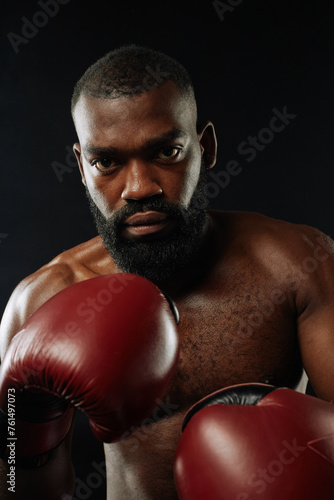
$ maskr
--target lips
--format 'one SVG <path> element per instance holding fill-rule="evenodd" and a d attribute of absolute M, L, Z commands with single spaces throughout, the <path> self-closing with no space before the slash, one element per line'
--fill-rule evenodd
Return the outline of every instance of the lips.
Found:
<path fill-rule="evenodd" d="M 125 224 L 125 234 L 129 237 L 144 236 L 152 234 L 157 233 L 165 229 L 169 224 L 170 220 L 168 215 L 164 213 L 152 211 L 147 212 L 135 214 L 126 219 Z"/>
<path fill-rule="evenodd" d="M 125 224 L 129 226 L 135 226 L 148 225 L 157 224 L 167 219 L 168 215 L 160 212 L 155 212 L 151 211 L 151 212 L 142 213 L 138 213 L 126 219 Z"/>

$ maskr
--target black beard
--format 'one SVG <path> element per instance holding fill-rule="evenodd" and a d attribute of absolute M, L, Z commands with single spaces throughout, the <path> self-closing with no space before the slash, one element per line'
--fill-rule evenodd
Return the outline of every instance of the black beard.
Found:
<path fill-rule="evenodd" d="M 191 258 L 198 252 L 202 238 L 207 218 L 207 210 L 208 202 L 205 190 L 207 175 L 206 170 L 202 164 L 199 180 L 197 186 L 187 209 L 173 203 L 161 200 L 160 195 L 150 197 L 140 201 L 130 200 L 127 205 L 120 209 L 107 219 L 100 211 L 94 202 L 86 187 L 86 193 L 95 223 L 104 245 L 121 271 L 140 275 L 152 281 L 160 281 L 167 278 L 188 264 Z M 133 214 L 147 211 L 156 211 L 168 214 L 176 224 L 175 230 L 170 235 L 157 239 L 130 240 L 123 237 L 121 233 L 124 228 L 124 221 Z"/>

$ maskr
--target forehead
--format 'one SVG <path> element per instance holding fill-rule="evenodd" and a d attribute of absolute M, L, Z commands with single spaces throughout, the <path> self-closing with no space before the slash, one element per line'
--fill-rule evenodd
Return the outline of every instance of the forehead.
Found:
<path fill-rule="evenodd" d="M 99 99 L 81 95 L 74 112 L 74 116 L 77 133 L 81 144 L 97 144 L 101 146 L 119 142 L 134 146 L 152 137 L 161 135 L 176 128 L 184 132 L 188 135 L 196 134 L 196 107 L 190 98 L 183 96 L 173 82 L 167 82 L 162 86 L 132 97 L 122 97 L 115 99 Z"/>

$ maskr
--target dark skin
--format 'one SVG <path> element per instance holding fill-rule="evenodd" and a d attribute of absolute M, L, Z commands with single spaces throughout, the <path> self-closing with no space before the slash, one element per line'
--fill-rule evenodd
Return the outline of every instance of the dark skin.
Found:
<path fill-rule="evenodd" d="M 200 252 L 182 271 L 157 284 L 173 298 L 180 312 L 179 328 L 181 352 L 178 368 L 164 401 L 167 406 L 151 417 L 144 426 L 118 443 L 104 445 L 108 474 L 108 500 L 177 499 L 173 478 L 173 458 L 181 432 L 182 420 L 189 407 L 209 393 L 232 384 L 260 382 L 296 388 L 304 368 L 318 396 L 329 401 L 334 400 L 334 271 L 333 242 L 315 229 L 291 224 L 251 213 L 209 211 L 203 232 Z M 79 140 L 74 146 L 83 181 L 102 213 L 107 217 L 133 199 L 142 200 L 158 195 L 164 199 L 187 207 L 197 183 L 202 155 L 209 170 L 216 162 L 216 139 L 211 121 L 196 128 L 196 109 L 181 96 L 172 81 L 162 86 L 136 97 L 113 100 L 103 100 L 81 97 L 75 111 L 75 122 Z M 70 285 L 96 276 L 120 272 L 98 236 L 62 254 L 20 284 L 9 301 L 1 327 L 0 346 L 2 359 L 10 341 L 27 318 L 50 297 Z M 48 478 L 54 473 L 51 462 L 39 471 L 34 498 L 44 498 L 41 490 L 48 491 Z M 136 231 L 165 232 L 174 230 L 168 223 L 163 227 L 142 227 L 124 235 L 130 238 L 139 237 Z M 69 457 L 68 438 L 56 451 Z M 183 132 L 171 140 L 171 132 L 176 130 Z M 101 150 L 92 155 L 92 147 Z"/>

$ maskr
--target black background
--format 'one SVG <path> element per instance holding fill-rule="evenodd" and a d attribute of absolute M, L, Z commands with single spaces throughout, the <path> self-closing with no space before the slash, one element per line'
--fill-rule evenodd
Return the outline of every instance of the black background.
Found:
<path fill-rule="evenodd" d="M 210 201 L 214 208 L 257 211 L 278 218 L 314 226 L 333 236 L 334 231 L 334 212 L 332 155 L 333 79 L 333 21 L 330 1 L 274 0 L 244 0 L 220 18 L 211 0 L 146 2 L 124 0 L 120 2 L 71 0 L 65 5 L 59 5 L 59 12 L 24 43 L 19 44 L 16 54 L 7 33 L 22 35 L 24 20 L 44 22 L 36 13 L 43 10 L 37 1 L 1 0 L 1 141 L 0 200 L 1 206 L 0 237 L 1 275 L 0 310 L 2 312 L 13 289 L 20 280 L 46 263 L 62 251 L 94 236 L 95 232 L 78 172 L 68 151 L 76 138 L 70 114 L 70 101 L 73 85 L 87 67 L 106 52 L 124 43 L 136 43 L 162 50 L 185 65 L 193 78 L 198 99 L 200 120 L 209 118 L 215 123 L 219 146 L 218 162 L 214 171 L 218 175 L 232 159 L 239 161 L 242 171 Z M 297 117 L 250 162 L 238 152 L 239 144 L 268 125 L 274 108 L 282 111 L 284 106 Z M 58 179 L 53 167 L 55 161 L 66 165 L 68 170 Z"/>

